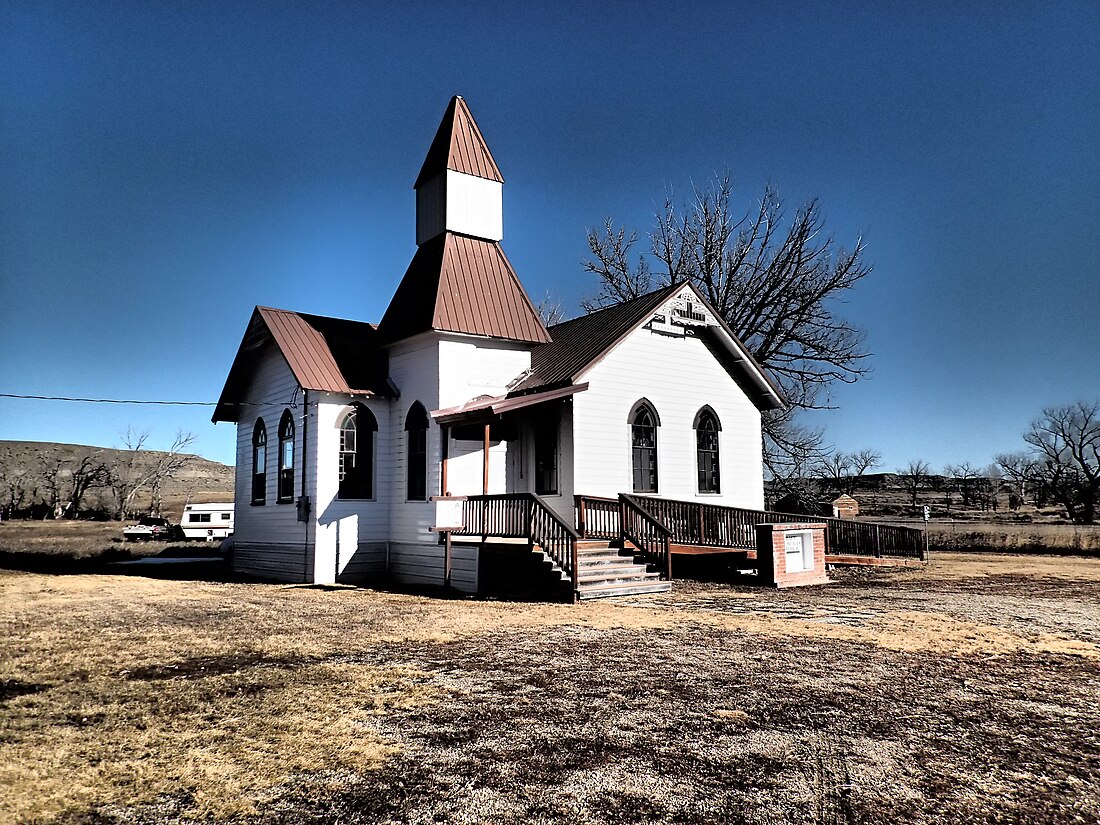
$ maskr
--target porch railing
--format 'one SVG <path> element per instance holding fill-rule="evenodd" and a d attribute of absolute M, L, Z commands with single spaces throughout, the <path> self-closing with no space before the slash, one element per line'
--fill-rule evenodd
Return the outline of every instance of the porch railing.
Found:
<path fill-rule="evenodd" d="M 621 536 L 635 545 L 643 559 L 657 565 L 664 579 L 672 581 L 671 538 L 672 534 L 668 527 L 652 514 L 637 497 L 621 494 L 618 499 Z"/>
<path fill-rule="evenodd" d="M 454 531 L 455 535 L 480 536 L 483 541 L 491 537 L 527 539 L 529 547 L 539 546 L 569 578 L 575 594 L 577 587 L 577 531 L 553 511 L 540 496 L 530 493 L 508 493 L 504 494 L 468 496 L 463 504 L 464 528 Z"/>
<path fill-rule="evenodd" d="M 750 549 L 756 548 L 755 529 L 757 524 L 813 521 L 827 524 L 827 552 L 831 555 L 845 555 L 873 558 L 913 558 L 923 560 L 927 558 L 924 532 L 920 529 L 893 525 L 732 507 L 643 496 L 628 496 L 669 531 L 671 544 Z M 588 496 L 576 496 L 577 525 L 583 538 L 619 538 L 618 502 L 613 499 Z"/>
<path fill-rule="evenodd" d="M 614 540 L 620 539 L 620 504 L 617 498 L 576 495 L 574 499 L 576 523 L 579 534 L 584 538 Z"/>

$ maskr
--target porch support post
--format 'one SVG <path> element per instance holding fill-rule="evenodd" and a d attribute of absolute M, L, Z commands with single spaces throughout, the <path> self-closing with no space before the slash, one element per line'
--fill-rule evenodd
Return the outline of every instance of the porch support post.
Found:
<path fill-rule="evenodd" d="M 483 495 L 489 495 L 489 461 L 490 439 L 490 423 L 486 423 L 484 427 L 483 452 Z"/>
<path fill-rule="evenodd" d="M 449 435 L 450 429 L 449 425 L 444 424 L 440 426 L 441 438 L 441 486 L 440 493 L 445 496 L 449 495 L 448 476 L 449 448 Z"/>

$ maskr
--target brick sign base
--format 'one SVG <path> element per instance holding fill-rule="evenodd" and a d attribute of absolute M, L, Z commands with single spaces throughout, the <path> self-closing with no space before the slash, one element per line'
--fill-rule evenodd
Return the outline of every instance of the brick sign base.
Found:
<path fill-rule="evenodd" d="M 781 589 L 800 586 L 815 585 L 830 583 L 825 568 L 825 523 L 797 523 L 758 524 L 756 528 L 757 550 L 757 566 L 762 583 Z"/>

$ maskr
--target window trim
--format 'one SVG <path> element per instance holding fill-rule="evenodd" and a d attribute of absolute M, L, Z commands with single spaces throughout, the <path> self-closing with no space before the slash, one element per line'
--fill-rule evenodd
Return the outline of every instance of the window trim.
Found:
<path fill-rule="evenodd" d="M 289 409 L 285 409 L 281 417 L 278 436 L 277 476 L 276 504 L 292 503 L 294 499 L 295 443 L 295 428 L 292 414 Z M 284 466 L 287 445 L 290 447 L 290 461 L 289 466 Z"/>
<path fill-rule="evenodd" d="M 267 445 L 266 426 L 261 416 L 255 421 L 252 439 L 252 487 L 250 495 L 250 504 L 254 506 L 262 506 L 266 504 L 267 492 Z M 263 470 L 257 473 L 257 464 L 262 464 Z M 262 462 L 258 459 L 262 458 Z"/>
<path fill-rule="evenodd" d="M 405 456 L 406 494 L 406 502 L 422 502 L 428 500 L 428 441 L 427 436 L 430 424 L 426 409 L 420 401 L 415 401 L 410 407 L 405 420 L 406 444 Z M 412 489 L 414 480 L 419 481 L 423 489 L 420 496 L 413 496 L 422 491 Z M 413 476 L 414 459 L 418 459 L 415 464 L 420 478 Z M 416 443 L 414 444 L 414 433 L 418 434 Z M 414 455 L 414 445 L 418 448 Z"/>
<path fill-rule="evenodd" d="M 631 488 L 634 493 L 655 495 L 659 493 L 660 485 L 660 475 L 659 471 L 660 463 L 659 455 L 660 441 L 659 433 L 661 422 L 655 407 L 647 398 L 641 398 L 632 406 L 628 419 L 631 454 Z M 638 450 L 645 450 L 652 453 L 652 464 L 649 471 L 652 477 L 652 489 L 640 489 L 638 483 L 639 466 L 637 462 Z M 643 426 L 636 423 L 637 419 L 643 414 L 647 414 L 651 418 L 652 436 L 652 447 L 640 447 L 636 445 L 635 428 Z"/>
<path fill-rule="evenodd" d="M 369 407 L 360 402 L 353 402 L 338 420 L 337 467 L 337 500 L 356 501 L 376 501 L 376 440 L 375 435 L 378 431 L 377 419 Z M 343 455 L 353 455 L 356 470 L 366 469 L 366 484 L 361 481 L 357 489 L 343 490 L 344 480 L 340 475 Z M 350 421 L 354 425 L 355 446 L 353 451 L 343 449 L 344 431 Z"/>
<path fill-rule="evenodd" d="M 695 436 L 696 476 L 696 492 L 700 495 L 721 495 L 721 442 L 720 435 L 722 428 L 720 419 L 709 405 L 704 405 L 696 414 L 693 424 Z M 716 483 L 714 489 L 705 489 L 702 483 L 704 476 L 704 471 L 702 461 L 704 453 L 713 453 L 713 475 Z M 708 423 L 713 424 L 714 446 L 713 450 L 704 450 L 701 444 L 701 434 L 707 431 L 703 426 Z"/>

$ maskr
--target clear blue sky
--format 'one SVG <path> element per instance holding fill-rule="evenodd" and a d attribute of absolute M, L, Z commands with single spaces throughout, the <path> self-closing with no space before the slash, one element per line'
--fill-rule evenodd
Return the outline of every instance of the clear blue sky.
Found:
<path fill-rule="evenodd" d="M 413 181 L 450 95 L 465 95 L 506 178 L 504 247 L 534 299 L 552 288 L 570 311 L 594 284 L 581 270 L 585 230 L 609 215 L 644 230 L 666 188 L 681 192 L 729 168 L 747 206 L 770 180 L 792 203 L 819 196 L 831 231 L 843 243 L 863 235 L 874 270 L 841 311 L 868 332 L 875 374 L 834 394 L 841 409 L 815 417 L 840 449 L 878 448 L 890 470 L 910 459 L 986 464 L 995 452 L 1021 448 L 1020 433 L 1044 405 L 1100 395 L 1100 3 L 714 3 L 678 13 L 670 4 L 555 3 L 540 10 L 518 3 L 61 3 L 8 1 L 0 7 L 0 392 L 128 398 L 215 400 L 254 304 L 378 321 L 415 249 Z M 209 410 L 49 403 L 0 399 L 0 438 L 116 445 L 126 425 L 151 429 L 159 447 L 180 427 L 196 432 L 199 453 L 232 463 L 233 427 L 209 424 Z"/>

